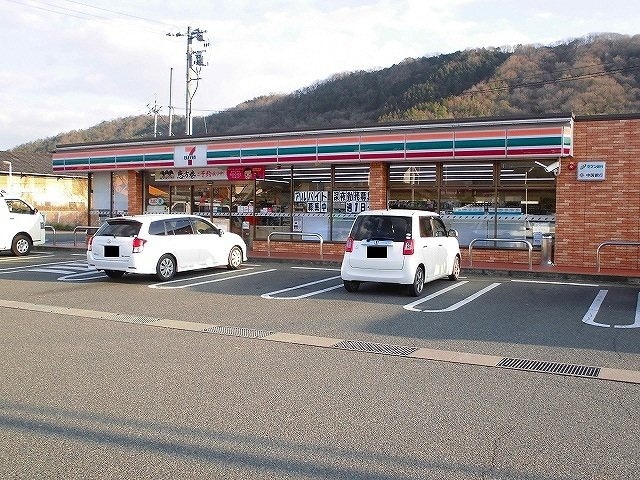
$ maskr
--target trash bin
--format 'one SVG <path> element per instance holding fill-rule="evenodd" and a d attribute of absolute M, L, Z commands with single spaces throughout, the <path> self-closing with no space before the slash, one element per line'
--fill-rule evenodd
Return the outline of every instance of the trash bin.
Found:
<path fill-rule="evenodd" d="M 550 234 L 543 234 L 541 240 L 541 265 L 546 266 L 553 265 L 553 236 Z"/>

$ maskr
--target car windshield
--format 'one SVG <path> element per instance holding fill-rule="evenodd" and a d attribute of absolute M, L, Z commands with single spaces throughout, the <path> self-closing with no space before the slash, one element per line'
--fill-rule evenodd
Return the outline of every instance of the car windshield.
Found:
<path fill-rule="evenodd" d="M 361 215 L 356 220 L 352 229 L 351 237 L 357 241 L 366 239 L 369 240 L 392 240 L 395 242 L 403 242 L 406 238 L 412 234 L 411 221 L 411 217 L 407 217 L 383 215 Z"/>
<path fill-rule="evenodd" d="M 95 235 L 98 236 L 131 237 L 138 235 L 142 224 L 138 221 L 113 219 L 114 220 L 107 220 L 98 230 Z"/>

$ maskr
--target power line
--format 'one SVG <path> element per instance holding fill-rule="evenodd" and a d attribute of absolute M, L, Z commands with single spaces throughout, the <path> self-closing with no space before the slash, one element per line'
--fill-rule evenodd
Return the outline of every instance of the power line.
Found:
<path fill-rule="evenodd" d="M 90 13 L 86 11 L 71 8 L 41 0 L 31 0 L 32 4 L 17 0 L 6 0 L 12 3 L 34 9 L 87 21 L 90 21 L 107 24 L 127 19 L 119 19 L 111 16 L 107 16 Z M 62 0 L 68 2 L 77 4 L 104 11 L 118 15 L 144 21 L 144 22 L 166 26 L 172 24 L 168 24 L 143 17 L 139 17 L 125 13 L 101 8 L 78 2 L 71 0 Z M 137 28 L 156 34 L 165 34 L 160 30 L 141 27 Z M 37 5 L 33 3 L 38 3 L 45 6 Z"/>

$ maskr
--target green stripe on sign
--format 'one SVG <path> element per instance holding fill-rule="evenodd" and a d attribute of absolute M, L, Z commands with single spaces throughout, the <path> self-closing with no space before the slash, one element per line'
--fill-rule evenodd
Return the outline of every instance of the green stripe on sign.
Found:
<path fill-rule="evenodd" d="M 91 162 L 89 158 L 81 158 L 79 159 L 66 159 L 65 161 L 65 165 L 73 166 L 80 165 L 87 165 Z"/>
<path fill-rule="evenodd" d="M 244 157 L 270 156 L 277 156 L 277 148 L 264 148 L 262 149 L 242 149 L 240 154 Z"/>
<path fill-rule="evenodd" d="M 220 150 L 218 151 L 208 151 L 207 154 L 207 158 L 230 158 L 228 157 L 235 158 L 240 157 L 240 150 Z"/>
<path fill-rule="evenodd" d="M 400 151 L 404 150 L 404 142 L 394 142 L 392 143 L 379 143 L 365 144 L 361 144 L 360 150 L 363 152 L 381 152 L 396 151 Z"/>
<path fill-rule="evenodd" d="M 359 151 L 359 145 L 355 144 L 353 145 L 326 145 L 318 147 L 318 154 L 329 153 L 351 153 Z"/>
<path fill-rule="evenodd" d="M 305 147 L 278 147 L 278 155 L 307 155 L 312 154 L 312 155 L 316 153 L 316 146 L 309 146 Z"/>
<path fill-rule="evenodd" d="M 95 157 L 97 158 L 92 157 L 90 160 L 91 165 L 92 164 L 100 164 L 115 163 L 116 161 L 116 157 Z"/>
<path fill-rule="evenodd" d="M 447 140 L 442 141 L 434 141 L 408 142 L 406 148 L 408 151 L 411 150 L 453 150 L 453 141 Z"/>
<path fill-rule="evenodd" d="M 172 153 L 169 153 L 165 154 L 145 154 L 144 156 L 144 160 L 147 161 L 152 161 L 169 160 L 173 160 L 173 155 Z"/>
<path fill-rule="evenodd" d="M 507 141 L 507 146 L 510 147 L 539 146 L 551 146 L 560 145 L 561 137 L 526 137 L 524 138 L 509 138 Z"/>
<path fill-rule="evenodd" d="M 455 140 L 455 149 L 476 148 L 505 148 L 505 138 L 500 138 L 498 139 L 492 139 L 470 140 Z"/>
<path fill-rule="evenodd" d="M 119 163 L 144 162 L 144 159 L 143 155 L 130 155 L 132 156 L 128 156 L 116 157 L 116 162 Z"/>

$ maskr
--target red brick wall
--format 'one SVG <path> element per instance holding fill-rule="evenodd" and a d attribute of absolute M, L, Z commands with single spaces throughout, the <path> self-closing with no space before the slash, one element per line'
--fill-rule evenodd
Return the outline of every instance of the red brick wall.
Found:
<path fill-rule="evenodd" d="M 387 209 L 387 181 L 388 173 L 387 164 L 380 162 L 372 162 L 370 165 L 370 186 L 369 184 L 370 206 L 371 209 Z"/>
<path fill-rule="evenodd" d="M 143 176 L 141 172 L 137 172 L 133 170 L 128 170 L 128 213 L 131 215 L 143 213 Z"/>
<path fill-rule="evenodd" d="M 600 243 L 610 240 L 640 241 L 640 172 L 638 168 L 640 157 L 640 119 L 618 119 L 588 120 L 576 119 L 574 126 L 574 159 L 562 159 L 562 166 L 557 182 L 556 228 L 555 263 L 559 266 L 572 266 L 596 268 L 596 249 Z M 640 247 L 606 247 L 602 250 L 601 265 L 603 270 L 621 268 L 639 269 Z M 569 170 L 569 163 L 587 161 L 606 161 L 606 180 L 593 182 L 577 181 L 576 170 Z"/>

